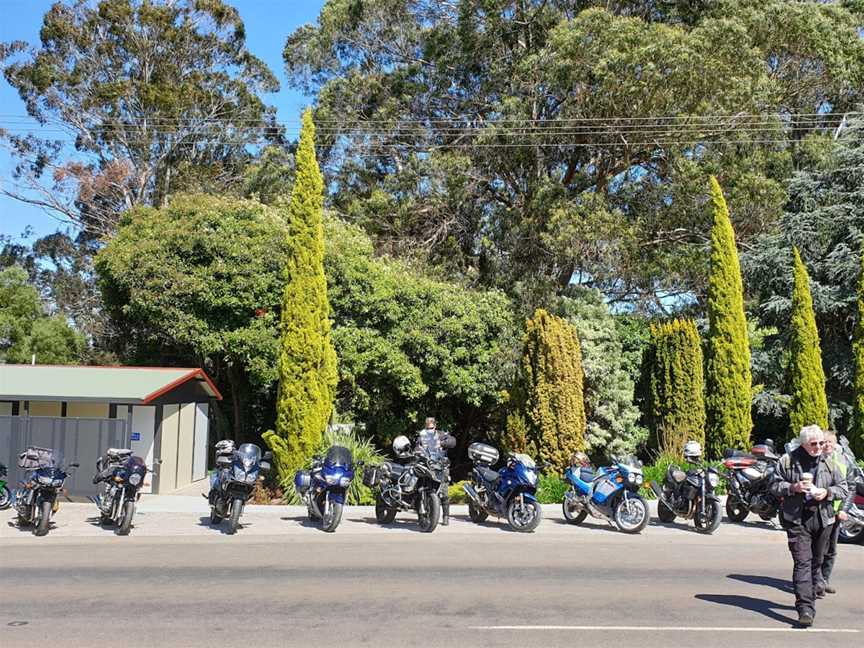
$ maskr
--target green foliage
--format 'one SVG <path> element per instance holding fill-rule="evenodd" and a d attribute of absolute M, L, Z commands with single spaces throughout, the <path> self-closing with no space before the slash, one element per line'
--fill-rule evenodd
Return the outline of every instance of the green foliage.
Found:
<path fill-rule="evenodd" d="M 288 252 L 284 208 L 266 207 L 254 201 L 200 196 L 176 196 L 165 209 L 139 208 L 129 211 L 117 233 L 97 255 L 95 264 L 105 307 L 117 332 L 113 347 L 126 363 L 205 367 L 231 405 L 234 439 L 248 438 L 254 425 L 267 425 L 273 414 L 268 411 L 271 387 L 277 378 L 278 318 L 283 280 L 282 273 Z"/>
<path fill-rule="evenodd" d="M 315 155 L 315 131 L 311 110 L 303 114 L 303 123 L 297 155 L 296 178 L 287 212 L 288 250 L 284 273 L 285 281 L 281 312 L 278 373 L 279 379 L 276 408 L 276 429 L 261 436 L 273 451 L 282 482 L 293 477 L 295 470 L 306 462 L 318 445 L 332 413 L 337 379 L 336 355 L 331 338 L 330 307 L 324 270 L 323 198 L 324 184 Z"/>
<path fill-rule="evenodd" d="M 527 430 L 527 449 L 530 454 L 549 464 L 560 473 L 564 470 L 574 452 L 585 449 L 585 435 L 586 421 L 583 394 L 583 373 L 579 340 L 575 329 L 564 320 L 538 308 L 531 320 L 527 320 L 515 397 L 516 410 L 524 417 Z"/>
<path fill-rule="evenodd" d="M 703 356 L 699 334 L 693 321 L 676 319 L 670 322 L 651 325 L 652 344 L 646 354 L 647 392 L 647 418 L 651 431 L 649 447 L 663 455 L 681 458 L 684 444 L 690 439 L 705 444 L 705 408 L 703 396 Z"/>
<path fill-rule="evenodd" d="M 436 416 L 439 426 L 454 434 L 463 450 L 472 440 L 494 438 L 503 420 L 502 405 L 506 398 L 515 362 L 516 330 L 511 302 L 500 292 L 469 289 L 460 284 L 431 279 L 420 268 L 373 254 L 372 242 L 359 228 L 331 219 L 327 222 L 326 265 L 330 299 L 334 314 L 333 340 L 339 357 L 340 383 L 336 394 L 339 417 L 363 423 L 368 434 L 381 447 L 388 448 L 394 437 L 417 429 L 425 416 Z"/>
<path fill-rule="evenodd" d="M 540 475 L 537 488 L 536 497 L 541 504 L 559 504 L 563 501 L 564 495 L 570 486 L 560 477 L 554 474 L 549 474 L 545 473 Z"/>
<path fill-rule="evenodd" d="M 37 45 L 31 48 L 20 42 L 0 44 L 0 60 L 6 80 L 17 91 L 32 118 L 59 123 L 76 138 L 75 155 L 52 140 L 7 133 L 5 138 L 21 163 L 16 172 L 24 185 L 44 196 L 44 205 L 96 233 L 113 233 L 121 211 L 136 205 L 162 206 L 171 193 L 204 191 L 218 193 L 240 182 L 243 164 L 251 157 L 247 143 L 276 137 L 275 112 L 266 107 L 259 95 L 278 90 L 278 81 L 266 65 L 245 47 L 245 28 L 237 10 L 222 0 L 99 0 L 95 2 L 70 1 L 53 3 L 44 16 Z"/>
<path fill-rule="evenodd" d="M 783 417 L 788 408 L 788 375 L 793 274 L 789 269 L 789 248 L 795 246 L 806 261 L 825 374 L 830 425 L 839 432 L 850 431 L 854 396 L 855 364 L 852 342 L 854 322 L 857 318 L 857 291 L 861 269 L 860 251 L 864 248 L 864 194 L 861 190 L 861 178 L 864 173 L 864 118 L 852 115 L 835 141 L 829 137 L 828 149 L 792 178 L 788 188 L 789 199 L 786 211 L 776 232 L 762 237 L 742 257 L 748 286 L 759 301 L 759 320 L 764 327 L 776 327 L 778 333 L 765 339 L 765 356 L 763 376 L 758 381 L 765 384 L 764 401 L 773 403 L 777 413 L 775 427 L 785 430 L 790 425 Z"/>
<path fill-rule="evenodd" d="M 38 364 L 73 364 L 80 361 L 84 346 L 83 337 L 74 331 L 61 316 L 47 316 L 42 308 L 38 291 L 28 281 L 28 273 L 21 266 L 14 265 L 0 270 L 0 363 L 30 363 L 34 355 Z"/>
<path fill-rule="evenodd" d="M 651 481 L 662 484 L 665 479 L 666 473 L 670 465 L 675 464 L 685 471 L 698 467 L 682 460 L 680 456 L 672 455 L 663 453 L 657 456 L 652 464 L 643 466 L 644 486 L 640 489 L 640 493 L 647 499 L 656 499 L 656 496 L 650 486 Z M 726 494 L 726 482 L 722 478 L 719 485 L 714 492 L 718 495 L 722 495 Z M 714 462 L 708 462 L 708 465 L 715 468 L 722 476 L 723 472 L 722 462 L 716 461 Z"/>
<path fill-rule="evenodd" d="M 711 233 L 711 248 L 708 302 L 707 306 L 709 326 L 706 348 L 706 452 L 708 457 L 719 457 L 727 447 L 739 448 L 748 446 L 752 427 L 751 416 L 751 381 L 750 352 L 743 298 L 743 289 L 735 237 L 724 196 L 717 179 L 712 176 L 710 180 L 714 218 Z"/>
<path fill-rule="evenodd" d="M 595 456 L 635 454 L 635 449 L 647 439 L 647 431 L 637 424 L 640 414 L 634 403 L 634 376 L 638 371 L 638 355 L 626 352 L 615 320 L 599 291 L 571 289 L 571 296 L 561 300 L 560 313 L 577 330 L 585 375 L 584 386 L 584 399 L 587 422 L 586 429 L 586 451 Z"/>
<path fill-rule="evenodd" d="M 460 481 L 452 484 L 448 488 L 448 493 L 451 504 L 463 504 L 467 503 L 467 496 L 463 487 L 465 481 Z"/>
<path fill-rule="evenodd" d="M 822 366 L 821 353 L 807 271 L 797 248 L 793 248 L 793 272 L 794 278 L 792 300 L 791 334 L 789 376 L 791 400 L 790 411 L 791 437 L 796 436 L 803 426 L 817 424 L 823 429 L 828 428 L 828 406 L 825 391 L 825 374 Z"/>
<path fill-rule="evenodd" d="M 366 465 L 376 465 L 384 462 L 386 458 L 379 453 L 372 441 L 362 436 L 354 426 L 329 426 L 321 437 L 317 446 L 306 462 L 297 469 L 310 469 L 312 456 L 318 456 L 323 458 L 330 447 L 336 445 L 344 447 L 350 450 L 355 464 L 362 462 Z M 371 490 L 362 483 L 362 474 L 363 468 L 357 468 L 348 493 L 347 503 L 357 505 L 374 505 L 375 499 Z M 294 488 L 293 474 L 280 477 L 280 483 L 284 494 L 283 499 L 286 504 L 297 504 L 302 501 Z"/>
<path fill-rule="evenodd" d="M 861 269 L 858 288 L 855 327 L 853 334 L 853 350 L 855 365 L 855 373 L 853 391 L 853 414 L 849 437 L 851 447 L 856 456 L 864 456 L 864 252 L 861 256 Z"/>

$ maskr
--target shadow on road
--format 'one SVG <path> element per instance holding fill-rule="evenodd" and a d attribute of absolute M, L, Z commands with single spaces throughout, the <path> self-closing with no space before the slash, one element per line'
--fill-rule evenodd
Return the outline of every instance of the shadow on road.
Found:
<path fill-rule="evenodd" d="M 228 527 L 227 520 L 222 520 L 218 525 L 211 524 L 210 517 L 211 516 L 208 515 L 199 517 L 199 526 L 206 527 L 218 531 L 224 535 L 231 535 L 228 531 Z M 247 527 L 253 526 L 253 524 L 247 522 L 243 522 L 238 525 L 238 530 Z"/>
<path fill-rule="evenodd" d="M 697 594 L 694 598 L 703 601 L 736 607 L 745 610 L 756 612 L 775 621 L 797 627 L 798 625 L 797 618 L 788 617 L 775 611 L 776 610 L 795 610 L 794 606 L 784 605 L 762 599 L 738 595 L 702 594 Z"/>
<path fill-rule="evenodd" d="M 303 515 L 293 516 L 286 516 L 280 517 L 280 520 L 287 521 L 297 522 L 300 526 L 310 528 L 316 528 L 322 531 L 320 522 L 310 519 L 307 513 Z"/>
<path fill-rule="evenodd" d="M 727 578 L 751 584 L 768 586 L 776 589 L 782 592 L 790 594 L 794 592 L 791 582 L 786 580 L 767 576 L 742 574 L 728 574 Z"/>

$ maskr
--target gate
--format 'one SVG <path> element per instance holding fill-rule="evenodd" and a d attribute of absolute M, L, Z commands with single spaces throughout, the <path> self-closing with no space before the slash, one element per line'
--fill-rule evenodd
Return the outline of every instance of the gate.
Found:
<path fill-rule="evenodd" d="M 0 461 L 9 467 L 8 481 L 10 489 L 17 489 L 19 483 L 27 475 L 17 466 L 19 454 L 31 445 L 53 449 L 65 467 L 70 463 L 79 463 L 80 467 L 72 471 L 65 483 L 69 495 L 79 496 L 96 495 L 97 487 L 91 483 L 97 459 L 110 447 L 128 448 L 130 441 L 126 421 L 121 419 L 0 416 Z"/>

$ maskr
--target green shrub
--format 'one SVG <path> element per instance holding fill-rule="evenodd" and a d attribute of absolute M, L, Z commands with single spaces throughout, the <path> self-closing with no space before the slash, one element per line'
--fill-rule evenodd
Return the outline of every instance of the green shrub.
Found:
<path fill-rule="evenodd" d="M 464 481 L 459 481 L 450 485 L 448 489 L 448 493 L 451 504 L 467 504 L 467 496 L 463 488 Z"/>
<path fill-rule="evenodd" d="M 567 483 L 558 476 L 553 474 L 541 474 L 538 483 L 538 487 L 536 495 L 538 500 L 541 504 L 558 504 L 562 502 L 564 495 L 569 487 Z"/>
<path fill-rule="evenodd" d="M 657 456 L 653 464 L 643 466 L 644 484 L 639 493 L 647 499 L 657 499 L 650 487 L 652 481 L 662 484 L 665 478 L 666 473 L 670 464 L 676 464 L 683 470 L 687 471 L 694 466 L 689 463 L 681 460 L 673 455 L 665 454 Z M 725 480 L 721 477 L 723 473 L 721 461 L 715 462 L 708 462 L 708 465 L 717 469 L 721 476 L 720 484 L 715 490 L 715 494 L 723 496 L 726 492 Z"/>

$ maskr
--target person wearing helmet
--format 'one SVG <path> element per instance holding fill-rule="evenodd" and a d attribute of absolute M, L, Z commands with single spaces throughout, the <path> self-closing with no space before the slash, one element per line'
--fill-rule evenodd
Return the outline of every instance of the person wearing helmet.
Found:
<path fill-rule="evenodd" d="M 439 490 L 439 497 L 441 502 L 442 514 L 441 524 L 445 526 L 449 525 L 449 483 L 450 479 L 449 472 L 449 461 L 445 450 L 454 448 L 457 440 L 446 431 L 438 430 L 436 419 L 432 417 L 426 417 L 424 427 L 417 434 L 416 449 L 430 453 L 442 455 L 444 460 L 443 478 Z"/>
<path fill-rule="evenodd" d="M 576 451 L 571 457 L 570 462 L 571 466 L 575 467 L 586 468 L 590 468 L 591 465 L 590 460 L 587 454 L 581 451 Z"/>

